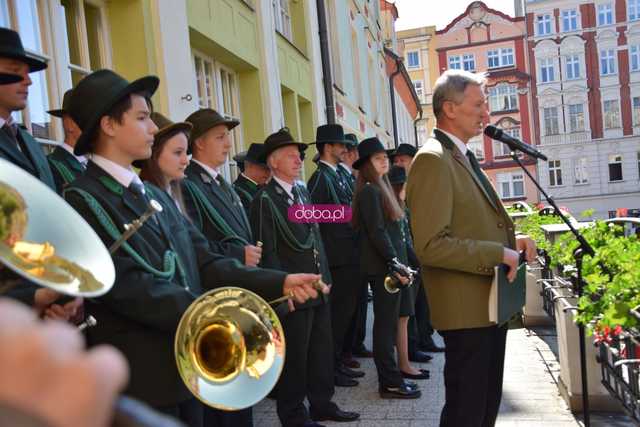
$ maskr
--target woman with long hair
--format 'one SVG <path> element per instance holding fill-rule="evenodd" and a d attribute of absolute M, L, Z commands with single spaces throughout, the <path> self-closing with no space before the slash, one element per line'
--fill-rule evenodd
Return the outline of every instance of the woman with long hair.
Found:
<path fill-rule="evenodd" d="M 416 384 L 405 382 L 394 357 L 394 347 L 397 339 L 400 298 L 400 293 L 388 293 L 384 286 L 385 277 L 390 273 L 390 266 L 395 260 L 407 266 L 406 242 L 402 234 L 402 220 L 404 213 L 396 199 L 386 174 L 389 170 L 389 161 L 383 144 L 374 136 L 364 140 L 358 145 L 359 159 L 352 166 L 359 171 L 354 196 L 352 222 L 359 235 L 361 269 L 367 276 L 373 292 L 374 311 L 373 342 L 374 359 L 378 374 L 380 397 L 385 398 L 400 398 L 405 399 L 418 398 L 422 395 Z M 408 284 L 408 278 L 395 274 L 404 286 Z"/>
<path fill-rule="evenodd" d="M 140 178 L 166 191 L 171 197 L 182 214 L 187 216 L 182 194 L 181 183 L 185 175 L 185 170 L 189 163 L 189 159 L 187 154 L 188 138 L 192 125 L 185 122 L 174 123 L 158 112 L 152 112 L 151 118 L 159 129 L 154 136 L 154 141 L 150 158 L 135 164 L 135 166 L 140 167 Z"/>
<path fill-rule="evenodd" d="M 404 378 L 421 380 L 429 378 L 430 374 L 428 370 L 422 369 L 417 369 L 412 366 L 409 359 L 408 342 L 408 335 L 409 317 L 415 315 L 415 305 L 418 288 L 421 284 L 416 276 L 413 285 L 401 289 L 401 299 L 399 313 L 397 343 L 396 341 L 397 352 L 397 356 L 399 368 Z M 406 173 L 403 167 L 394 165 L 390 169 L 388 176 L 396 200 L 405 213 L 404 217 L 401 219 L 403 240 L 406 242 L 407 260 L 412 268 L 416 268 L 411 259 L 417 259 L 414 252 L 409 223 L 409 213 L 405 203 L 405 191 Z"/>

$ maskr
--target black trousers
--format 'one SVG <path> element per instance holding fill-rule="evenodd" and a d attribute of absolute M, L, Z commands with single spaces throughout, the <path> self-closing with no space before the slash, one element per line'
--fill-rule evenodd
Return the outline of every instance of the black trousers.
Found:
<path fill-rule="evenodd" d="M 310 308 L 297 310 L 286 315 L 282 321 L 286 342 L 286 355 L 284 367 L 277 388 L 277 412 L 283 427 L 299 427 L 309 420 L 309 415 L 304 403 L 305 397 L 309 400 L 312 411 L 325 412 L 335 408 L 335 404 L 331 402 L 334 392 L 334 366 L 330 304 L 323 304 Z"/>
<path fill-rule="evenodd" d="M 345 352 L 350 352 L 362 348 L 366 337 L 366 331 L 368 304 L 368 277 L 360 274 L 358 284 L 356 307 L 350 326 L 345 337 L 343 348 Z"/>
<path fill-rule="evenodd" d="M 203 427 L 253 427 L 252 408 L 248 408 L 243 410 L 230 412 L 215 409 L 207 406 L 204 410 L 204 420 Z"/>
<path fill-rule="evenodd" d="M 359 280 L 359 269 L 357 265 L 346 265 L 331 268 L 331 276 L 333 281 L 331 291 L 331 323 L 333 334 L 333 343 L 334 347 L 335 361 L 339 363 L 343 350 L 351 351 L 351 346 L 345 347 L 344 342 L 357 310 L 357 306 L 360 289 Z"/>
<path fill-rule="evenodd" d="M 415 315 L 410 317 L 408 325 L 408 349 L 409 353 L 413 353 L 418 350 L 422 346 L 428 344 L 428 340 L 432 335 L 434 331 L 430 318 L 430 309 L 426 293 L 423 284 L 422 279 L 418 276 L 412 286 L 417 286 L 417 293 L 415 305 Z"/>
<path fill-rule="evenodd" d="M 499 409 L 502 393 L 504 363 L 507 329 L 507 324 L 501 327 L 495 326 L 481 328 L 440 331 L 445 343 L 445 405 L 441 414 L 440 427 L 491 427 L 495 424 Z"/>
<path fill-rule="evenodd" d="M 195 398 L 193 398 L 175 405 L 155 407 L 158 411 L 171 416 L 183 422 L 189 427 L 203 427 L 203 404 Z"/>
<path fill-rule="evenodd" d="M 370 278 L 373 294 L 374 313 L 373 334 L 373 345 L 374 361 L 376 365 L 378 375 L 379 385 L 386 387 L 397 387 L 403 383 L 403 379 L 396 362 L 395 351 L 399 314 L 400 292 L 393 294 L 386 291 L 384 287 L 384 276 L 375 276 Z"/>

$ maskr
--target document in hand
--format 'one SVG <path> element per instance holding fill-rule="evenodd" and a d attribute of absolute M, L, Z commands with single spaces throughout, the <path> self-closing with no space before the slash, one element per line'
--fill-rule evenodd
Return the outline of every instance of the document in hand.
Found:
<path fill-rule="evenodd" d="M 515 315 L 522 312 L 524 306 L 526 301 L 526 263 L 519 266 L 516 278 L 511 284 L 506 277 L 507 266 L 503 264 L 495 267 L 494 276 L 490 291 L 488 310 L 489 308 L 489 321 L 501 325 L 509 321 Z"/>

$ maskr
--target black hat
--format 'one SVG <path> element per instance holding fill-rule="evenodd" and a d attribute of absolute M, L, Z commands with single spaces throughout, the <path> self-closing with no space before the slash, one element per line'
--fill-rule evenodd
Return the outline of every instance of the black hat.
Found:
<path fill-rule="evenodd" d="M 278 131 L 268 136 L 265 141 L 264 146 L 264 151 L 260 157 L 264 163 L 266 160 L 275 150 L 290 145 L 296 145 L 302 154 L 307 148 L 307 144 L 295 141 L 290 133 L 288 128 L 284 127 Z"/>
<path fill-rule="evenodd" d="M 261 156 L 263 153 L 265 148 L 264 144 L 260 143 L 252 143 L 247 151 L 244 151 L 235 155 L 233 158 L 233 160 L 239 163 L 243 163 L 246 161 L 256 164 L 267 166 L 262 159 L 261 161 Z"/>
<path fill-rule="evenodd" d="M 61 118 L 66 113 L 68 109 L 69 103 L 71 96 L 72 92 L 71 88 L 64 93 L 63 98 L 62 106 L 60 109 L 56 109 L 47 111 L 47 113 L 53 116 Z"/>
<path fill-rule="evenodd" d="M 33 72 L 40 71 L 47 68 L 47 63 L 38 59 L 28 56 L 23 47 L 19 34 L 11 29 L 0 27 L 0 57 L 11 58 L 19 60 L 25 63 L 29 66 L 29 72 Z"/>
<path fill-rule="evenodd" d="M 328 143 L 331 144 L 339 144 L 350 145 L 354 143 L 345 137 L 343 127 L 338 124 L 326 124 L 318 127 L 316 133 L 316 141 L 311 144 L 323 145 Z"/>
<path fill-rule="evenodd" d="M 91 151 L 91 137 L 98 126 L 102 117 L 107 114 L 113 106 L 126 97 L 134 93 L 144 92 L 151 97 L 156 90 L 160 80 L 155 76 L 145 76 L 130 83 L 125 79 L 111 70 L 104 69 L 93 72 L 81 80 L 72 92 L 67 111 L 82 131 L 74 150 L 75 155 L 84 155 Z"/>
<path fill-rule="evenodd" d="M 377 137 L 372 137 L 363 140 L 359 143 L 358 147 L 359 159 L 353 163 L 353 168 L 358 169 L 373 155 L 377 153 L 386 151 L 384 146 L 381 142 Z"/>
<path fill-rule="evenodd" d="M 406 172 L 404 167 L 398 166 L 392 166 L 388 173 L 388 179 L 392 185 L 403 184 L 406 182 Z"/>
<path fill-rule="evenodd" d="M 394 156 L 401 155 L 406 155 L 413 158 L 416 154 L 418 149 L 414 146 L 406 143 L 401 143 L 397 148 L 393 154 Z"/>
<path fill-rule="evenodd" d="M 345 135 L 345 139 L 349 140 L 351 143 L 352 144 L 347 144 L 347 149 L 349 150 L 353 150 L 357 149 L 358 141 L 358 140 L 355 134 L 351 133 Z"/>
<path fill-rule="evenodd" d="M 11 84 L 19 82 L 23 80 L 23 77 L 19 75 L 13 74 L 4 73 L 0 73 L 0 85 L 4 85 Z"/>
<path fill-rule="evenodd" d="M 205 108 L 196 111 L 187 117 L 184 121 L 191 123 L 193 127 L 189 141 L 189 152 L 191 152 L 193 142 L 209 130 L 219 125 L 226 125 L 229 130 L 231 130 L 240 124 L 239 120 L 227 118 L 211 108 Z"/>

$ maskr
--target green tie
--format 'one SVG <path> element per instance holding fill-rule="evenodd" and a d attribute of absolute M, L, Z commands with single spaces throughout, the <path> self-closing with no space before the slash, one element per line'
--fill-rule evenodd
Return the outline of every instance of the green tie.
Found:
<path fill-rule="evenodd" d="M 492 185 L 483 172 L 475 156 L 471 150 L 467 149 L 466 155 L 469 160 L 471 166 L 476 176 L 479 180 L 487 194 L 489 195 L 495 207 L 495 191 Z"/>

